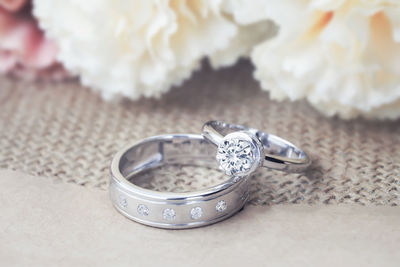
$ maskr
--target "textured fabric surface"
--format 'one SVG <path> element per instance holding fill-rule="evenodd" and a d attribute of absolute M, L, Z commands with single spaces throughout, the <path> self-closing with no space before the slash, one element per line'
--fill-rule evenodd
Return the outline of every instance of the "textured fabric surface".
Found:
<path fill-rule="evenodd" d="M 278 135 L 291 141 L 307 151 L 313 159 L 313 164 L 308 172 L 303 174 L 288 174 L 276 171 L 261 171 L 255 174 L 252 181 L 251 203 L 271 205 L 279 203 L 354 203 L 380 205 L 400 205 L 400 122 L 375 122 L 360 120 L 347 121 L 325 118 L 304 103 L 277 103 L 269 100 L 267 93 L 261 91 L 258 84 L 252 79 L 252 70 L 248 63 L 243 62 L 236 67 L 215 72 L 206 67 L 182 86 L 174 89 L 159 100 L 145 99 L 135 102 L 110 103 L 102 101 L 99 96 L 73 82 L 58 84 L 32 84 L 5 79 L 0 80 L 0 168 L 17 170 L 36 175 L 41 175 L 90 187 L 107 188 L 110 161 L 117 150 L 127 143 L 151 136 L 167 133 L 199 133 L 203 122 L 212 119 L 220 119 L 229 122 L 245 124 Z M 172 187 L 191 186 L 195 183 L 205 186 L 199 179 L 207 173 L 187 176 L 192 171 L 176 170 L 182 173 L 180 182 L 172 181 Z M 169 179 L 161 188 L 172 188 Z M 221 178 L 211 179 L 217 181 Z"/>

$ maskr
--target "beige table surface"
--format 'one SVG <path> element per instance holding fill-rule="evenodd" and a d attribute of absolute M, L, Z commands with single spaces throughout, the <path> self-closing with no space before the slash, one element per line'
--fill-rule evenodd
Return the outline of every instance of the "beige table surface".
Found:
<path fill-rule="evenodd" d="M 143 226 L 122 217 L 111 207 L 106 191 L 85 188 L 74 184 L 54 183 L 53 179 L 31 176 L 17 172 L 1 170 L 0 175 L 0 266 L 400 266 L 400 208 L 384 206 L 320 205 L 315 206 L 297 205 L 276 205 L 272 207 L 249 206 L 237 215 L 226 221 L 207 227 L 189 230 L 164 230 Z"/>

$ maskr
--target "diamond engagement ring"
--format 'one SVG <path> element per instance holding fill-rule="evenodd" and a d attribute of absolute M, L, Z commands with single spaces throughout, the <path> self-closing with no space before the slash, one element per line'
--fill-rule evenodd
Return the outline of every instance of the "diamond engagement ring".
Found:
<path fill-rule="evenodd" d="M 228 177 L 226 181 L 210 188 L 194 192 L 176 193 L 155 191 L 143 188 L 133 182 L 145 177 L 143 173 L 154 168 L 169 164 L 190 165 L 208 167 L 218 169 L 215 159 L 216 147 L 200 135 L 180 134 L 174 135 L 164 135 L 152 137 L 126 147 L 116 154 L 112 162 L 111 167 L 110 197 L 113 204 L 118 211 L 127 217 L 140 223 L 156 227 L 172 229 L 177 229 L 197 227 L 215 223 L 231 216 L 241 209 L 247 200 L 249 189 L 249 183 L 247 177 L 240 179 L 235 179 Z"/>
<path fill-rule="evenodd" d="M 240 125 L 231 124 L 220 121 L 209 121 L 203 125 L 203 136 L 208 140 L 218 147 L 216 155 L 216 158 L 219 163 L 219 168 L 223 170 L 227 175 L 239 177 L 246 176 L 253 172 L 260 166 L 268 168 L 290 172 L 302 172 L 311 164 L 311 160 L 306 153 L 289 142 L 279 137 L 251 128 Z"/>

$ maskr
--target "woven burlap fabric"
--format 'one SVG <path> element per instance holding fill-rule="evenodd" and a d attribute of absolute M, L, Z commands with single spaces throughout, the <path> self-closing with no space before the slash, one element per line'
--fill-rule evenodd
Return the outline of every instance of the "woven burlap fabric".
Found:
<path fill-rule="evenodd" d="M 376 122 L 361 120 L 345 121 L 324 117 L 304 103 L 276 102 L 269 100 L 268 93 L 262 91 L 252 76 L 252 67 L 246 62 L 242 62 L 236 67 L 215 72 L 206 66 L 181 86 L 173 89 L 159 100 L 144 99 L 134 102 L 105 102 L 95 93 L 81 86 L 75 81 L 63 83 L 30 83 L 1 78 L 0 103 L 0 168 L 19 170 L 30 174 L 47 176 L 57 180 L 103 189 L 107 188 L 110 162 L 115 152 L 126 144 L 149 136 L 167 133 L 199 133 L 203 122 L 212 119 L 221 119 L 229 122 L 240 123 L 262 129 L 287 139 L 305 149 L 313 159 L 313 164 L 308 172 L 301 174 L 288 174 L 276 171 L 259 171 L 252 177 L 251 204 L 304 203 L 354 203 L 378 205 L 400 205 L 400 122 Z M 189 166 L 176 169 L 178 179 L 171 179 L 171 170 L 156 171 L 155 188 L 178 191 L 215 183 L 225 178 L 207 170 L 195 170 Z"/>

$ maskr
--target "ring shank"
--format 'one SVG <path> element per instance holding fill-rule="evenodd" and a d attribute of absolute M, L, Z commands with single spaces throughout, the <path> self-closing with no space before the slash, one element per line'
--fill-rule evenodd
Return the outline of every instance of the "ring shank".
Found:
<path fill-rule="evenodd" d="M 201 166 L 217 168 L 215 158 L 216 148 L 200 135 L 164 135 L 146 139 L 141 142 L 129 146 L 117 153 L 112 162 L 111 170 L 110 196 L 115 208 L 128 218 L 147 225 L 164 228 L 175 229 L 197 227 L 217 222 L 230 216 L 242 208 L 246 201 L 248 193 L 248 181 L 247 176 L 238 181 L 228 178 L 225 182 L 210 188 L 194 192 L 177 193 L 148 190 L 133 183 L 131 181 L 143 177 L 142 173 L 148 170 L 165 165 L 172 164 Z M 189 216 L 192 208 L 201 207 L 203 213 L 200 219 L 195 220 Z M 173 209 L 176 214 L 172 221 L 166 220 L 163 216 L 164 209 Z M 216 205 L 222 200 L 227 203 L 227 208 L 222 212 L 216 212 Z M 139 206 L 148 208 L 148 215 L 141 214 L 138 210 Z"/>
<path fill-rule="evenodd" d="M 214 146 L 210 146 L 208 142 L 203 139 L 193 139 L 175 138 L 154 138 L 148 139 L 130 147 L 121 155 L 118 167 L 122 175 L 126 178 L 135 176 L 145 170 L 156 168 L 163 165 L 171 164 L 190 165 L 217 168 L 217 164 L 213 158 L 216 150 Z"/>
<path fill-rule="evenodd" d="M 217 146 L 221 142 L 225 135 L 238 131 L 244 131 L 252 133 L 259 139 L 263 146 L 265 155 L 263 163 L 263 167 L 285 171 L 292 172 L 302 172 L 311 164 L 311 160 L 304 151 L 300 149 L 293 144 L 277 136 L 263 132 L 259 130 L 241 125 L 232 124 L 219 121 L 209 121 L 203 125 L 203 136 Z"/>

